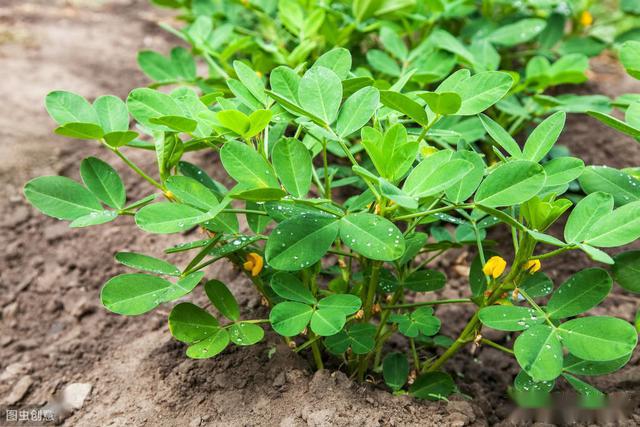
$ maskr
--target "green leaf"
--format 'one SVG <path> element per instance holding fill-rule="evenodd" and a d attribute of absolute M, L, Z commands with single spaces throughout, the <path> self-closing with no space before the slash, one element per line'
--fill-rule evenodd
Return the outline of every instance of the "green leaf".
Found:
<path fill-rule="evenodd" d="M 99 139 L 103 137 L 104 133 L 101 127 L 98 125 L 90 123 L 66 123 L 66 124 L 55 129 L 55 133 L 59 135 L 73 138 L 82 139 Z"/>
<path fill-rule="evenodd" d="M 149 123 L 156 125 L 163 125 L 170 129 L 180 132 L 188 133 L 192 133 L 196 128 L 198 124 L 196 121 L 186 117 L 170 115 L 165 116 L 155 117 L 149 118 Z"/>
<path fill-rule="evenodd" d="M 631 40 L 624 42 L 620 48 L 619 55 L 620 62 L 621 62 L 628 74 L 637 79 L 640 79 L 640 41 Z"/>
<path fill-rule="evenodd" d="M 454 203 L 462 203 L 472 196 L 480 184 L 484 176 L 485 164 L 481 156 L 473 151 L 462 150 L 454 153 L 452 159 L 460 159 L 470 163 L 472 168 L 461 180 L 447 188 L 445 191 L 447 198 Z"/>
<path fill-rule="evenodd" d="M 190 358 L 201 359 L 213 357 L 222 352 L 229 344 L 229 335 L 226 329 L 219 329 L 212 333 L 209 337 L 202 340 L 189 346 L 185 354 Z"/>
<path fill-rule="evenodd" d="M 240 309 L 236 299 L 224 283 L 218 280 L 210 280 L 204 284 L 205 291 L 209 299 L 222 315 L 235 322 L 239 320 L 240 316 Z"/>
<path fill-rule="evenodd" d="M 247 132 L 242 136 L 246 139 L 251 138 L 257 135 L 261 132 L 267 127 L 273 116 L 272 110 L 259 109 L 251 113 L 250 117 L 249 115 L 250 126 Z"/>
<path fill-rule="evenodd" d="M 90 191 L 103 202 L 114 209 L 122 209 L 126 202 L 126 193 L 124 185 L 118 173 L 107 163 L 95 157 L 88 157 L 81 162 L 80 169 L 80 174 L 85 184 Z"/>
<path fill-rule="evenodd" d="M 44 176 L 33 179 L 26 184 L 24 188 L 24 192 L 25 196 L 30 203 L 40 211 L 46 215 L 63 220 L 74 220 L 80 217 L 94 213 L 97 214 L 104 211 L 98 199 L 88 190 L 84 186 L 69 178 L 58 176 Z"/>
<path fill-rule="evenodd" d="M 272 161 L 275 172 L 285 188 L 289 193 L 295 197 L 301 198 L 306 196 L 311 185 L 312 173 L 312 159 L 309 152 L 303 143 L 293 138 L 283 138 L 277 142 L 273 148 L 272 155 Z"/>
<path fill-rule="evenodd" d="M 385 261 L 392 261 L 398 259 L 404 252 L 405 247 L 404 238 L 401 231 L 390 221 L 380 216 L 369 213 L 357 213 L 345 216 L 340 221 L 340 234 L 341 238 L 346 245 L 362 255 L 370 259 Z"/>
<path fill-rule="evenodd" d="M 377 109 L 380 101 L 380 93 L 375 87 L 367 86 L 357 91 L 348 98 L 343 105 L 338 116 L 336 124 L 336 130 L 339 137 L 346 137 L 362 128 L 371 118 Z"/>
<path fill-rule="evenodd" d="M 640 138 L 640 129 L 632 126 L 610 115 L 597 111 L 590 110 L 586 113 L 610 127 L 635 138 Z"/>
<path fill-rule="evenodd" d="M 349 326 L 347 330 L 347 333 L 350 338 L 350 343 L 353 354 L 366 354 L 372 351 L 375 346 L 376 327 L 372 324 L 360 323 L 356 323 Z"/>
<path fill-rule="evenodd" d="M 424 100 L 425 100 L 430 109 L 435 113 L 442 115 L 451 115 L 456 113 L 460 109 L 462 101 L 461 96 L 454 92 L 425 92 L 418 95 Z"/>
<path fill-rule="evenodd" d="M 340 78 L 331 70 L 321 66 L 311 68 L 306 72 L 300 81 L 298 91 L 298 98 L 303 109 L 320 118 L 328 125 L 334 122 L 337 116 L 342 97 L 342 87 Z"/>
<path fill-rule="evenodd" d="M 412 396 L 422 399 L 435 400 L 442 400 L 454 392 L 455 385 L 451 377 L 447 374 L 443 372 L 429 372 L 418 377 L 410 387 L 409 391 Z"/>
<path fill-rule="evenodd" d="M 558 327 L 558 331 L 570 353 L 581 359 L 589 361 L 610 361 L 624 357 L 633 351 L 637 343 L 637 332 L 631 324 L 621 319 L 605 316 L 593 316 L 574 319 L 562 324 Z"/>
<path fill-rule="evenodd" d="M 546 23 L 544 20 L 535 18 L 528 18 L 526 19 L 522 19 L 514 23 L 498 27 L 498 29 L 489 34 L 488 39 L 491 43 L 508 47 L 522 44 L 531 40 L 544 30 Z"/>
<path fill-rule="evenodd" d="M 494 305 L 482 308 L 479 312 L 480 321 L 485 325 L 491 328 L 504 331 L 518 331 L 525 330 L 537 324 L 544 323 L 545 319 L 544 315 L 536 310 L 527 307 L 513 306 Z"/>
<path fill-rule="evenodd" d="M 525 159 L 537 162 L 543 159 L 545 155 L 549 152 L 557 140 L 564 126 L 566 117 L 566 112 L 558 111 L 547 118 L 534 129 L 527 139 L 524 146 L 523 155 Z"/>
<path fill-rule="evenodd" d="M 375 70 L 393 77 L 399 77 L 402 71 L 400 67 L 396 61 L 390 56 L 386 53 L 380 50 L 376 49 L 371 49 L 367 51 L 366 56 L 367 61 L 371 67 Z"/>
<path fill-rule="evenodd" d="M 293 271 L 308 267 L 320 260 L 328 250 L 337 236 L 339 229 L 339 223 L 336 218 L 313 214 L 303 214 L 281 222 L 269 236 L 265 249 L 267 263 L 277 270 Z"/>
<path fill-rule="evenodd" d="M 604 166 L 589 166 L 584 171 L 579 180 L 580 184 L 584 191 L 588 194 L 599 191 L 605 192 L 613 196 L 616 206 L 621 206 L 631 202 L 640 200 L 640 180 L 637 179 L 622 171 Z"/>
<path fill-rule="evenodd" d="M 640 237 L 640 201 L 636 201 L 625 205 L 616 209 L 600 219 L 594 224 L 587 236 L 585 242 L 590 245 L 597 247 L 613 247 L 622 246 L 632 242 Z"/>
<path fill-rule="evenodd" d="M 403 186 L 403 190 L 409 194 L 416 197 L 421 198 L 435 195 L 448 189 L 461 180 L 474 169 L 474 164 L 460 158 L 452 159 L 453 151 L 447 150 L 442 150 L 429 156 L 419 163 L 411 172 L 407 178 Z"/>
<path fill-rule="evenodd" d="M 408 50 L 403 41 L 400 35 L 398 35 L 392 28 L 385 26 L 380 29 L 380 39 L 385 49 L 392 54 L 398 58 L 402 60 L 406 60 L 408 56 Z"/>
<path fill-rule="evenodd" d="M 101 291 L 101 299 L 102 303 L 108 310 L 118 314 L 135 316 L 145 313 L 153 309 L 163 302 L 166 294 L 171 290 L 174 285 L 170 282 L 164 279 L 158 277 L 145 274 L 123 274 L 112 278 L 105 283 Z"/>
<path fill-rule="evenodd" d="M 205 310 L 189 302 L 184 302 L 174 306 L 168 318 L 168 322 L 170 331 L 173 337 L 179 341 L 191 344 L 197 342 L 201 341 L 217 333 L 220 329 L 218 321 L 210 314 Z"/>
<path fill-rule="evenodd" d="M 244 63 L 240 61 L 233 61 L 233 67 L 239 79 L 242 83 L 249 91 L 261 104 L 266 105 L 267 103 L 267 96 L 264 89 L 264 84 L 256 72 Z"/>
<path fill-rule="evenodd" d="M 351 69 L 352 61 L 351 54 L 348 49 L 340 47 L 336 47 L 324 53 L 317 59 L 312 68 L 315 67 L 321 66 L 331 70 L 342 80 L 347 78 Z"/>
<path fill-rule="evenodd" d="M 204 271 L 196 271 L 183 278 L 179 279 L 175 284 L 172 284 L 172 288 L 168 290 L 166 294 L 163 297 L 163 302 L 173 301 L 182 297 L 190 293 L 200 282 L 204 276 Z"/>
<path fill-rule="evenodd" d="M 556 330 L 546 325 L 535 325 L 524 332 L 515 340 L 514 349 L 515 356 L 519 364 L 534 381 L 551 381 L 558 377 L 562 371 L 562 346 L 558 337 Z"/>
<path fill-rule="evenodd" d="M 528 200 L 537 194 L 543 187 L 546 179 L 544 169 L 539 164 L 525 160 L 516 160 L 499 166 L 482 182 L 477 191 L 475 197 L 475 202 L 479 204 L 491 207 L 497 207 L 514 205 L 522 203 Z"/>
<path fill-rule="evenodd" d="M 577 375 L 595 376 L 613 373 L 623 367 L 630 360 L 632 353 L 629 354 L 618 359 L 607 361 L 588 361 L 580 359 L 569 353 L 566 357 L 565 356 L 563 369 L 568 372 Z"/>
<path fill-rule="evenodd" d="M 218 200 L 212 190 L 194 179 L 186 176 L 171 176 L 164 182 L 167 188 L 181 202 L 199 209 L 206 211 L 213 209 L 219 205 Z"/>
<path fill-rule="evenodd" d="M 130 252 L 118 252 L 115 256 L 116 261 L 131 268 L 143 271 L 172 276 L 180 276 L 181 272 L 179 268 L 172 264 L 161 259 L 138 253 Z"/>
<path fill-rule="evenodd" d="M 104 210 L 100 212 L 93 212 L 75 219 L 69 224 L 70 228 L 77 228 L 98 225 L 110 222 L 114 220 L 118 217 L 118 213 L 114 211 L 108 210 Z"/>
<path fill-rule="evenodd" d="M 361 307 L 362 303 L 359 297 L 349 294 L 333 294 L 321 299 L 317 306 L 320 309 L 325 309 L 338 311 L 342 313 L 346 316 L 356 313 Z"/>
<path fill-rule="evenodd" d="M 279 66 L 272 70 L 269 80 L 270 82 L 271 90 L 286 99 L 296 104 L 299 102 L 298 95 L 298 90 L 300 81 L 300 77 L 295 71 L 288 67 L 284 66 Z"/>
<path fill-rule="evenodd" d="M 446 276 L 440 271 L 428 269 L 422 269 L 412 273 L 402 281 L 402 285 L 406 288 L 414 292 L 432 292 L 443 288 L 446 283 Z"/>
<path fill-rule="evenodd" d="M 240 322 L 231 325 L 229 328 L 229 336 L 232 343 L 241 346 L 246 346 L 253 345 L 261 341 L 264 336 L 264 330 L 256 324 L 244 322 Z"/>
<path fill-rule="evenodd" d="M 380 100 L 384 105 L 409 117 L 422 126 L 428 126 L 429 122 L 425 109 L 416 102 L 407 96 L 401 93 L 389 90 L 380 92 Z"/>
<path fill-rule="evenodd" d="M 206 215 L 201 211 L 186 205 L 167 202 L 161 202 L 145 206 L 138 211 L 135 216 L 136 224 L 143 230 L 151 233 L 164 234 L 176 233 L 188 230 L 196 225 L 206 221 Z"/>
<path fill-rule="evenodd" d="M 45 102 L 46 110 L 56 123 L 62 126 L 68 123 L 88 123 L 100 125 L 98 117 L 92 105 L 83 97 L 72 92 L 60 91 L 52 91 L 46 97 Z"/>
<path fill-rule="evenodd" d="M 406 355 L 398 352 L 393 352 L 384 357 L 383 364 L 383 377 L 386 384 L 388 386 L 394 391 L 400 390 L 407 381 L 409 373 L 409 364 Z"/>
<path fill-rule="evenodd" d="M 262 156 L 258 152 L 247 145 L 236 141 L 226 142 L 220 151 L 220 158 L 223 166 L 230 176 L 238 182 L 252 187 L 265 188 L 279 188 L 278 182 L 275 176 L 275 172 Z"/>
<path fill-rule="evenodd" d="M 171 96 L 149 88 L 139 88 L 131 91 L 127 98 L 127 108 L 129 112 L 139 123 L 148 128 L 154 130 L 168 130 L 168 128 L 162 125 L 152 123 L 149 119 L 167 116 L 184 116 L 183 111 Z"/>
<path fill-rule="evenodd" d="M 462 103 L 460 108 L 456 114 L 462 116 L 479 114 L 497 102 L 505 96 L 510 89 L 513 83 L 513 79 L 510 74 L 496 71 L 489 71 L 476 74 L 462 81 L 456 86 L 454 91 L 458 93 L 462 99 Z"/>
<path fill-rule="evenodd" d="M 334 335 L 341 331 L 346 322 L 346 316 L 342 311 L 329 308 L 325 308 L 314 311 L 310 323 L 311 330 L 319 336 L 329 336 Z"/>
<path fill-rule="evenodd" d="M 138 64 L 143 73 L 149 77 L 152 80 L 159 82 L 171 82 L 177 79 L 177 73 L 170 58 L 168 58 L 158 52 L 146 50 L 138 52 L 137 59 Z"/>
<path fill-rule="evenodd" d="M 307 326 L 314 312 L 313 308 L 305 304 L 297 302 L 287 301 L 278 304 L 274 306 L 270 313 L 269 319 L 272 326 L 275 331 L 282 336 L 289 337 L 297 335 L 303 331 Z"/>
<path fill-rule="evenodd" d="M 271 287 L 276 294 L 281 297 L 288 300 L 309 304 L 315 304 L 317 301 L 310 291 L 297 277 L 289 273 L 283 272 L 277 272 L 271 279 Z"/>
<path fill-rule="evenodd" d="M 497 144 L 513 157 L 522 157 L 522 152 L 518 144 L 508 132 L 503 127 L 484 114 L 480 114 L 479 116 L 483 126 L 487 132 Z"/>
<path fill-rule="evenodd" d="M 106 135 L 112 132 L 129 131 L 129 114 L 125 103 L 118 97 L 110 95 L 105 95 L 97 98 L 94 102 L 93 106 L 98 117 L 100 125 Z"/>
<path fill-rule="evenodd" d="M 113 148 L 118 148 L 127 145 L 138 137 L 138 133 L 131 131 L 117 131 L 113 132 L 110 132 L 103 135 L 106 144 Z"/>
<path fill-rule="evenodd" d="M 611 194 L 597 191 L 590 194 L 577 203 L 568 218 L 564 231 L 565 240 L 569 243 L 582 242 L 588 237 L 595 223 L 608 215 L 613 211 L 614 199 Z"/>
<path fill-rule="evenodd" d="M 554 287 L 553 283 L 549 277 L 542 272 L 537 272 L 533 274 L 526 277 L 520 286 L 520 289 L 524 291 L 529 296 L 532 298 L 536 298 L 545 296 L 549 294 L 553 291 Z"/>
<path fill-rule="evenodd" d="M 546 175 L 545 187 L 552 187 L 567 184 L 581 176 L 585 169 L 584 163 L 581 159 L 573 157 L 560 157 L 551 160 L 543 165 Z"/>
<path fill-rule="evenodd" d="M 565 281 L 552 295 L 547 305 L 546 310 L 549 316 L 554 319 L 560 319 L 574 316 L 584 312 L 596 306 L 605 299 L 612 287 L 612 280 L 606 270 L 595 268 L 590 268 L 578 272 Z"/>
<path fill-rule="evenodd" d="M 614 279 L 620 286 L 629 291 L 636 293 L 640 293 L 640 251 L 636 250 L 621 253 L 614 257 L 615 264 L 613 265 L 612 272 Z"/>
<path fill-rule="evenodd" d="M 381 176 L 393 182 L 401 178 L 409 169 L 415 160 L 420 145 L 415 141 L 408 140 L 406 130 L 402 124 L 398 123 L 388 128 L 383 137 L 380 132 L 370 127 L 366 127 L 362 129 L 362 144 L 369 155 L 376 169 Z"/>
<path fill-rule="evenodd" d="M 228 129 L 241 136 L 242 136 L 249 131 L 251 124 L 248 116 L 242 112 L 237 110 L 223 110 L 216 113 L 216 118 L 222 127 Z"/>

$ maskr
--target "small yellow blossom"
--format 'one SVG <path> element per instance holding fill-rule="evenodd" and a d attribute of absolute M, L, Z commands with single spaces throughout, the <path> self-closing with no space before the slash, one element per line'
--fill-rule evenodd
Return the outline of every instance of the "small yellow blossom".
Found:
<path fill-rule="evenodd" d="M 524 267 L 530 274 L 532 274 L 536 272 L 541 269 L 541 264 L 540 260 L 537 259 L 533 260 L 528 260 Z"/>
<path fill-rule="evenodd" d="M 497 256 L 493 256 L 487 261 L 482 270 L 485 275 L 493 277 L 495 279 L 501 276 L 505 269 L 507 264 L 505 260 L 501 257 Z"/>
<path fill-rule="evenodd" d="M 254 277 L 258 275 L 262 271 L 264 264 L 263 258 L 258 253 L 252 252 L 246 255 L 246 261 L 243 265 L 244 269 L 250 271 L 252 276 Z"/>
<path fill-rule="evenodd" d="M 169 200 L 171 201 L 175 201 L 176 200 L 175 195 L 170 191 L 168 190 L 164 192 L 164 196 Z"/>
<path fill-rule="evenodd" d="M 593 21 L 593 17 L 591 13 L 587 10 L 586 10 L 581 13 L 581 14 L 579 18 L 580 24 L 584 27 L 588 27 L 592 25 Z"/>

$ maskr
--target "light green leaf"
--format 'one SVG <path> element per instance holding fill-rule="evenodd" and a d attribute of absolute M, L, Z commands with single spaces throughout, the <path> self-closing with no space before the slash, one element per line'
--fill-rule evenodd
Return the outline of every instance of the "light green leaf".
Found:
<path fill-rule="evenodd" d="M 68 123 L 88 123 L 100 125 L 98 117 L 92 105 L 83 97 L 72 92 L 60 91 L 53 91 L 46 96 L 45 103 L 46 109 L 49 114 L 58 124 L 62 126 Z"/>
<path fill-rule="evenodd" d="M 568 218 L 564 231 L 565 240 L 570 243 L 582 242 L 587 238 L 591 230 L 596 222 L 610 214 L 613 210 L 614 204 L 614 198 L 609 194 L 598 191 L 590 194 L 579 202 L 572 211 Z"/>
<path fill-rule="evenodd" d="M 189 302 L 183 302 L 175 306 L 169 315 L 168 322 L 170 331 L 173 337 L 179 341 L 191 344 L 205 339 L 218 332 L 220 328 L 217 320 L 205 310 Z"/>
<path fill-rule="evenodd" d="M 125 103 L 118 97 L 110 95 L 105 95 L 97 98 L 94 102 L 93 106 L 98 117 L 101 126 L 105 134 L 118 131 L 128 131 L 129 127 L 129 114 Z"/>
<path fill-rule="evenodd" d="M 346 100 L 340 111 L 336 124 L 336 129 L 338 136 L 345 137 L 361 129 L 371 118 L 377 109 L 380 101 L 380 95 L 378 90 L 370 85 L 357 91 Z"/>
<path fill-rule="evenodd" d="M 551 149 L 557 140 L 564 126 L 566 117 L 566 112 L 558 111 L 547 118 L 534 129 L 527 139 L 524 146 L 523 155 L 524 158 L 538 163 Z"/>
<path fill-rule="evenodd" d="M 584 191 L 588 194 L 599 191 L 605 192 L 613 196 L 616 206 L 621 206 L 631 202 L 640 200 L 640 180 L 637 179 L 622 171 L 604 166 L 589 166 L 584 171 L 579 180 L 580 184 Z"/>
<path fill-rule="evenodd" d="M 422 126 L 427 126 L 429 122 L 425 109 L 415 101 L 403 94 L 395 91 L 386 90 L 380 92 L 380 100 L 384 105 L 409 117 Z"/>
<path fill-rule="evenodd" d="M 57 176 L 44 176 L 33 179 L 24 186 L 24 192 L 25 196 L 30 203 L 40 211 L 46 215 L 63 220 L 74 220 L 80 217 L 91 214 L 98 214 L 103 211 L 101 204 L 94 194 L 93 194 L 83 186 L 75 181 L 65 177 Z"/>
<path fill-rule="evenodd" d="M 349 294 L 333 294 L 321 299 L 318 305 L 318 309 L 326 309 L 335 310 L 341 312 L 346 316 L 356 313 L 361 307 L 362 303 L 359 297 Z"/>
<path fill-rule="evenodd" d="M 171 176 L 164 182 L 167 188 L 181 202 L 206 211 L 213 209 L 219 205 L 218 200 L 212 190 L 194 179 L 186 176 Z"/>
<path fill-rule="evenodd" d="M 221 328 L 211 333 L 209 337 L 195 343 L 188 347 L 186 354 L 189 358 L 200 359 L 213 357 L 222 352 L 226 348 L 229 343 L 229 335 L 226 329 Z"/>
<path fill-rule="evenodd" d="M 240 61 L 233 61 L 233 67 L 239 79 L 242 83 L 257 100 L 265 106 L 267 103 L 267 96 L 264 89 L 264 84 L 256 72 L 244 63 Z"/>
<path fill-rule="evenodd" d="M 624 67 L 628 74 L 637 79 L 640 79 L 640 41 L 632 40 L 624 42 L 620 48 L 619 55 L 620 61 Z"/>
<path fill-rule="evenodd" d="M 420 145 L 415 141 L 408 140 L 406 130 L 402 124 L 399 123 L 392 126 L 385 132 L 384 136 L 378 131 L 370 127 L 363 128 L 361 133 L 362 139 L 361 143 L 365 148 L 378 172 L 381 176 L 393 182 L 401 178 L 411 166 L 415 160 Z"/>
<path fill-rule="evenodd" d="M 66 123 L 66 124 L 55 129 L 55 133 L 59 135 L 73 138 L 82 139 L 99 139 L 103 137 L 104 133 L 101 127 L 98 125 L 90 123 Z"/>
<path fill-rule="evenodd" d="M 313 312 L 310 323 L 311 330 L 320 336 L 329 336 L 334 335 L 341 331 L 346 322 L 346 317 L 344 313 L 339 310 L 328 308 L 319 309 Z"/>
<path fill-rule="evenodd" d="M 474 165 L 466 160 L 461 159 L 452 159 L 453 151 L 447 150 L 441 150 L 441 151 L 427 157 L 414 168 L 407 178 L 403 186 L 403 190 L 413 196 L 421 198 L 438 194 L 446 190 L 461 180 L 474 169 Z"/>
<path fill-rule="evenodd" d="M 462 101 L 461 96 L 454 92 L 425 92 L 418 95 L 424 100 L 425 100 L 431 111 L 438 114 L 445 115 L 451 115 L 456 113 L 460 109 Z"/>
<path fill-rule="evenodd" d="M 587 235 L 585 242 L 590 245 L 597 247 L 613 247 L 622 246 L 632 242 L 640 237 L 640 201 L 636 201 L 618 208 L 600 219 L 593 225 Z"/>
<path fill-rule="evenodd" d="M 186 205 L 167 202 L 160 202 L 143 207 L 136 213 L 135 218 L 136 224 L 143 230 L 151 233 L 164 234 L 175 233 L 185 231 L 207 220 L 204 213 L 201 211 Z"/>
<path fill-rule="evenodd" d="M 454 392 L 455 385 L 451 377 L 447 374 L 443 372 L 429 372 L 418 377 L 410 387 L 409 391 L 412 396 L 422 399 L 435 400 L 442 400 Z"/>
<path fill-rule="evenodd" d="M 487 132 L 497 144 L 513 157 L 522 157 L 522 152 L 518 144 L 508 132 L 504 128 L 487 116 L 481 113 L 479 116 L 483 126 Z"/>
<path fill-rule="evenodd" d="M 473 151 L 467 150 L 454 152 L 452 159 L 460 159 L 468 162 L 472 165 L 472 169 L 468 173 L 464 175 L 463 179 L 452 185 L 445 190 L 445 194 L 449 200 L 455 203 L 461 203 L 471 197 L 480 184 L 484 176 L 485 164 L 481 156 Z"/>
<path fill-rule="evenodd" d="M 307 194 L 311 185 L 312 173 L 312 160 L 309 152 L 303 143 L 293 138 L 283 138 L 274 145 L 272 155 L 272 161 L 275 172 L 285 188 L 289 193 L 295 197 L 305 197 Z"/>
<path fill-rule="evenodd" d="M 615 256 L 614 259 L 615 263 L 612 269 L 613 276 L 616 282 L 626 290 L 636 293 L 640 293 L 640 251 L 637 250 L 633 251 L 624 252 Z"/>
<path fill-rule="evenodd" d="M 278 66 L 270 74 L 270 82 L 271 90 L 286 99 L 296 104 L 299 102 L 298 95 L 299 82 L 301 78 L 295 71 L 288 67 L 284 66 Z"/>
<path fill-rule="evenodd" d="M 114 211 L 110 210 L 104 210 L 100 212 L 93 212 L 75 219 L 69 224 L 70 228 L 77 228 L 98 225 L 110 222 L 114 220 L 118 217 L 118 213 Z"/>
<path fill-rule="evenodd" d="M 475 202 L 479 204 L 491 207 L 509 206 L 522 203 L 537 195 L 544 185 L 546 177 L 543 168 L 536 163 L 525 160 L 516 160 L 499 166 L 482 182 L 477 191 L 475 197 Z"/>
<path fill-rule="evenodd" d="M 139 123 L 148 128 L 154 130 L 167 130 L 166 126 L 152 123 L 149 119 L 167 116 L 184 116 L 184 113 L 177 103 L 171 96 L 149 88 L 138 88 L 130 92 L 126 101 L 129 112 Z"/>
<path fill-rule="evenodd" d="M 465 116 L 478 114 L 484 111 L 504 97 L 510 89 L 513 83 L 513 78 L 507 73 L 495 71 L 489 71 L 476 74 L 464 80 L 456 86 L 454 91 L 458 93 L 462 99 L 462 103 L 460 108 L 456 114 Z"/>
<path fill-rule="evenodd" d="M 265 188 L 278 188 L 279 186 L 273 170 L 263 157 L 256 151 L 247 145 L 237 141 L 226 142 L 220 151 L 220 159 L 225 169 L 229 174 L 233 178 L 238 182 L 252 187 Z"/>
<path fill-rule="evenodd" d="M 546 175 L 545 187 L 552 187 L 567 184 L 581 176 L 585 169 L 584 163 L 581 159 L 573 157 L 560 157 L 551 160 L 543 165 Z"/>
<path fill-rule="evenodd" d="M 85 184 L 89 190 L 103 202 L 114 209 L 122 209 L 126 202 L 126 193 L 124 185 L 118 173 L 107 163 L 95 157 L 88 157 L 81 162 L 80 169 L 80 174 Z"/>
<path fill-rule="evenodd" d="M 522 19 L 514 23 L 501 26 L 490 34 L 487 39 L 492 43 L 495 44 L 508 47 L 522 44 L 531 40 L 535 37 L 545 28 L 546 24 L 545 20 L 534 18 L 529 18 L 525 19 Z"/>
<path fill-rule="evenodd" d="M 331 70 L 342 80 L 347 78 L 351 69 L 352 60 L 350 50 L 340 47 L 336 47 L 323 54 L 317 59 L 312 68 L 315 67 L 321 66 Z"/>
<path fill-rule="evenodd" d="M 327 124 L 332 124 L 335 120 L 341 103 L 342 95 L 341 79 L 331 70 L 322 66 L 318 66 L 311 69 L 306 72 L 300 81 L 298 91 L 298 97 L 301 107 L 323 120 Z"/>

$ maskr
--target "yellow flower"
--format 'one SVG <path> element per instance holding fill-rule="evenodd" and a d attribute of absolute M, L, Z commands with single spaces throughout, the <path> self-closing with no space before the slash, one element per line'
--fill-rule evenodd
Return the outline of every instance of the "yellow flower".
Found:
<path fill-rule="evenodd" d="M 171 201 L 175 201 L 176 200 L 175 195 L 170 191 L 168 190 L 164 192 L 164 196 L 169 200 Z"/>
<path fill-rule="evenodd" d="M 254 252 L 252 252 L 246 255 L 246 261 L 243 265 L 244 269 L 251 272 L 252 277 L 256 276 L 263 270 L 264 262 L 262 256 Z"/>
<path fill-rule="evenodd" d="M 581 14 L 579 18 L 580 24 L 584 27 L 588 27 L 592 25 L 593 21 L 593 17 L 589 11 L 585 10 Z"/>
<path fill-rule="evenodd" d="M 502 257 L 498 256 L 493 256 L 487 261 L 482 270 L 485 275 L 493 277 L 495 279 L 502 275 L 506 267 L 507 263 Z"/>
<path fill-rule="evenodd" d="M 541 269 L 541 264 L 540 260 L 537 259 L 533 260 L 528 260 L 524 267 L 530 274 L 532 274 L 536 272 Z"/>

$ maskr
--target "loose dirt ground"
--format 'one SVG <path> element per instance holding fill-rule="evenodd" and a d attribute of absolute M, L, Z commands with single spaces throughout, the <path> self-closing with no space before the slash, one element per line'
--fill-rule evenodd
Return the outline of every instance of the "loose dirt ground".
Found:
<path fill-rule="evenodd" d="M 356 385 L 340 372 L 324 371 L 311 375 L 307 360 L 293 355 L 270 333 L 261 345 L 239 349 L 231 346 L 222 357 L 203 361 L 187 360 L 183 346 L 172 339 L 165 324 L 169 306 L 140 317 L 126 318 L 108 313 L 99 304 L 99 286 L 110 277 L 123 271 L 111 258 L 117 250 L 138 250 L 157 255 L 181 238 L 144 235 L 126 218 L 112 224 L 83 230 L 69 230 L 66 225 L 40 215 L 24 202 L 21 189 L 27 179 L 44 174 L 60 174 L 76 177 L 79 159 L 95 154 L 116 165 L 116 159 L 87 142 L 71 141 L 52 135 L 53 124 L 42 107 L 46 92 L 56 89 L 72 90 L 91 98 L 108 92 L 124 97 L 130 88 L 147 83 L 135 64 L 135 52 L 143 47 L 166 51 L 176 42 L 157 29 L 156 21 L 172 19 L 170 14 L 151 7 L 143 0 L 24 1 L 4 0 L 0 6 L 0 173 L 1 177 L 0 226 L 4 250 L 0 257 L 0 404 L 19 398 L 13 406 L 47 404 L 70 383 L 90 383 L 91 391 L 80 409 L 65 416 L 64 424 L 76 426 L 139 425 L 158 426 L 191 425 L 374 426 L 378 425 L 469 426 L 508 424 L 517 421 L 505 392 L 517 370 L 513 362 L 491 348 L 483 348 L 473 354 L 465 350 L 447 365 L 462 391 L 448 402 L 429 403 L 391 395 L 374 384 Z M 582 116 L 572 119 L 560 140 L 590 163 L 618 166 L 640 166 L 640 145 Z M 217 265 L 206 273 L 229 284 L 249 316 L 265 316 L 257 294 L 229 265 Z M 606 61 L 595 64 L 599 82 L 588 90 L 613 95 L 640 89 Z M 621 373 L 595 381 L 606 392 L 635 391 L 640 383 L 640 368 L 637 354 Z M 450 277 L 449 286 L 442 296 L 455 297 L 466 294 L 465 253 L 458 253 L 440 263 Z M 618 290 L 600 311 L 631 319 L 639 303 L 636 297 Z M 560 280 L 588 263 L 582 255 L 572 254 L 544 267 L 556 279 Z M 438 312 L 442 319 L 455 319 L 443 332 L 456 333 L 467 314 L 464 308 L 456 307 Z M 132 198 L 149 191 L 129 172 L 120 167 Z M 195 159 L 213 175 L 219 175 L 211 157 Z M 152 158 L 136 156 L 141 165 L 151 169 Z M 631 425 L 640 423 L 637 411 L 626 421 Z M 203 294 L 198 290 L 193 298 L 204 303 Z M 507 344 L 507 336 L 497 335 L 493 338 Z"/>

